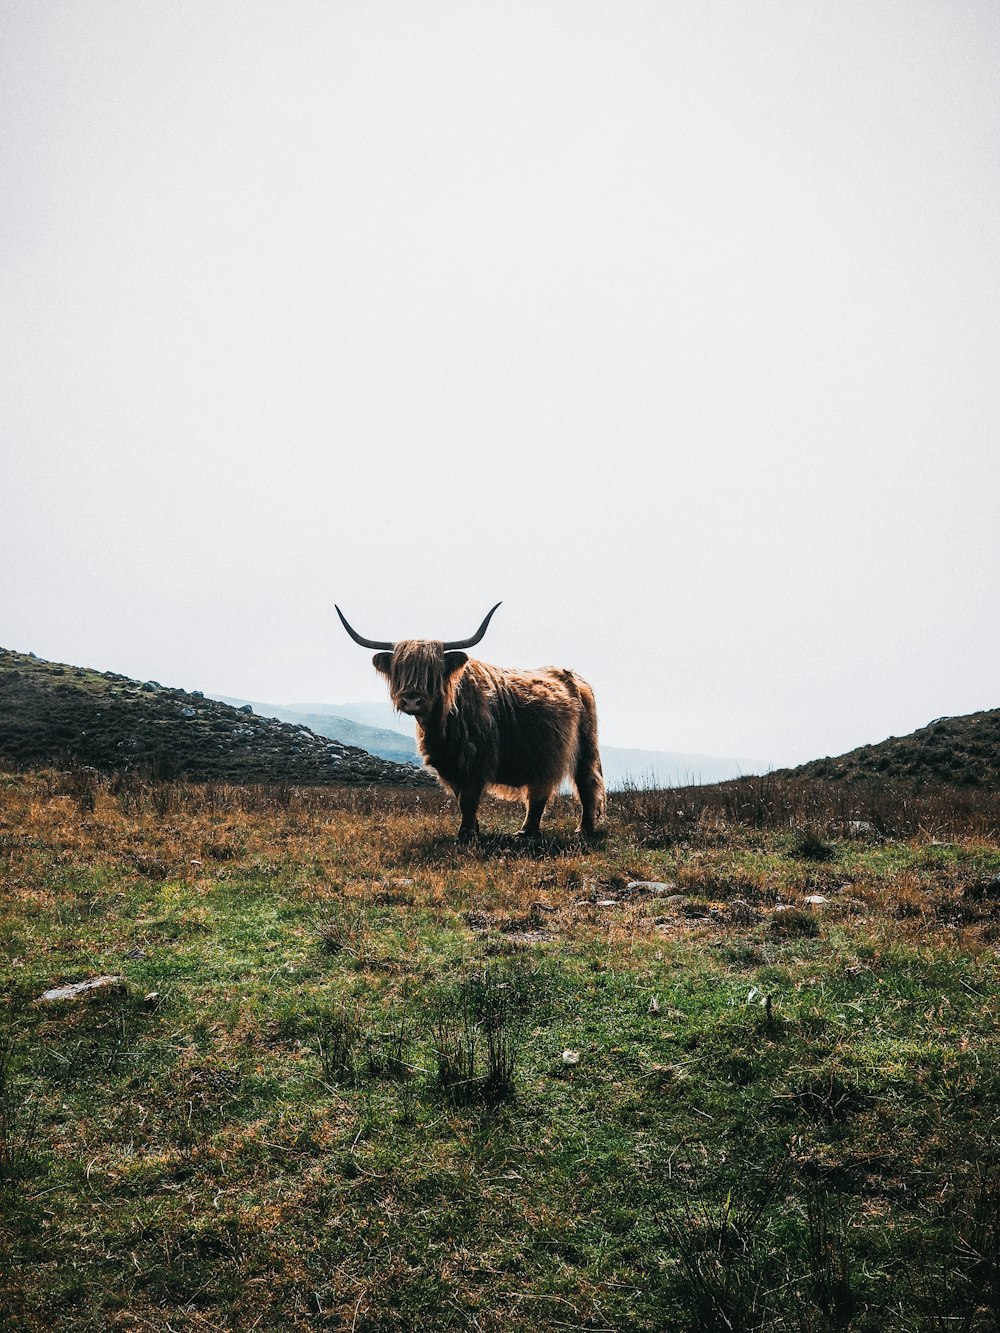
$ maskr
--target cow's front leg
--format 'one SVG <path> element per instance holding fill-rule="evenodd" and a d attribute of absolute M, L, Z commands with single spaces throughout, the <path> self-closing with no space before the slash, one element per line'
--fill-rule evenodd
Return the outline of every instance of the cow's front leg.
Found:
<path fill-rule="evenodd" d="M 460 842 L 469 842 L 478 837 L 480 831 L 477 816 L 478 809 L 484 787 L 481 784 L 464 788 L 459 794 L 459 804 L 461 815 L 461 824 L 457 835 Z"/>

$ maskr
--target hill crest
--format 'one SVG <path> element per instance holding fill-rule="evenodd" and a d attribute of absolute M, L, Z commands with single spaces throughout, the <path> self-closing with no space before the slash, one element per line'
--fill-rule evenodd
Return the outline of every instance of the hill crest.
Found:
<path fill-rule="evenodd" d="M 831 781 L 853 782 L 876 779 L 887 779 L 969 786 L 994 786 L 1000 784 L 1000 708 L 957 716 L 936 718 L 923 727 L 901 737 L 892 736 L 878 743 L 861 746 L 840 756 L 815 759 L 797 767 L 777 770 L 777 776 L 813 777 Z"/>
<path fill-rule="evenodd" d="M 0 648 L 0 759 L 20 768 L 74 762 L 105 771 L 139 770 L 160 776 L 206 781 L 356 784 L 427 785 L 431 776 L 407 764 L 388 762 L 358 747 L 320 735 L 301 725 L 294 725 L 222 703 L 196 691 L 170 688 L 155 681 L 139 681 L 114 672 L 99 672 Z"/>

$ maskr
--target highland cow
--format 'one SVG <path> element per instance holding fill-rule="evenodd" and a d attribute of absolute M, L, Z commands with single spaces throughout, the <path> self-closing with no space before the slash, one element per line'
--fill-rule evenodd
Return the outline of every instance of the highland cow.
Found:
<path fill-rule="evenodd" d="M 550 666 L 532 672 L 500 668 L 469 657 L 464 650 L 480 642 L 499 603 L 495 604 L 471 639 L 449 642 L 428 640 L 372 641 L 357 635 L 337 606 L 336 610 L 348 634 L 361 646 L 378 650 L 372 663 L 387 680 L 394 708 L 416 719 L 419 750 L 442 784 L 456 795 L 462 817 L 457 838 L 466 842 L 479 834 L 478 809 L 484 789 L 506 799 L 525 801 L 525 818 L 518 836 L 535 836 L 548 800 L 566 777 L 573 781 L 583 810 L 578 831 L 592 836 L 603 816 L 605 791 L 598 745 L 596 706 L 592 688 L 574 671 Z"/>

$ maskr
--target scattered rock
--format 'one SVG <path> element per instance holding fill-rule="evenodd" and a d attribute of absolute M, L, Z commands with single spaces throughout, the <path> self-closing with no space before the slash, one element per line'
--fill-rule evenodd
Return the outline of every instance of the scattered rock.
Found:
<path fill-rule="evenodd" d="M 821 906 L 827 904 L 830 900 L 824 896 L 819 894 L 811 894 L 804 898 L 805 904 L 812 906 Z"/>
<path fill-rule="evenodd" d="M 123 957 L 128 960 L 135 961 L 146 959 L 146 954 L 144 950 L 138 947 L 133 947 L 124 953 Z"/>
<path fill-rule="evenodd" d="M 238 711 L 245 714 L 253 714 L 253 708 L 251 704 L 247 704 L 240 707 Z"/>
<path fill-rule="evenodd" d="M 562 1062 L 564 1066 L 575 1066 L 579 1064 L 580 1060 L 580 1052 L 575 1050 L 568 1049 L 564 1049 L 562 1053 Z"/>
<path fill-rule="evenodd" d="M 846 827 L 847 832 L 851 837 L 860 838 L 874 835 L 876 831 L 875 825 L 871 822 L 866 820 L 852 820 L 847 822 Z"/>
<path fill-rule="evenodd" d="M 710 910 L 708 906 L 702 903 L 695 901 L 687 901 L 683 908 L 684 915 L 689 918 L 703 918 L 709 915 Z"/>
<path fill-rule="evenodd" d="M 39 1002 L 53 1002 L 65 1000 L 74 1000 L 101 991 L 124 988 L 125 978 L 119 975 L 105 975 L 80 982 L 68 984 L 45 991 L 39 998 Z"/>
<path fill-rule="evenodd" d="M 162 1002 L 161 992 L 153 991 L 143 997 L 143 1006 L 149 1009 L 154 1009 L 158 1008 Z"/>
<path fill-rule="evenodd" d="M 630 894 L 659 895 L 667 894 L 676 889 L 676 884 L 672 882 L 660 881 L 631 881 L 625 885 L 625 892 Z"/>
<path fill-rule="evenodd" d="M 181 709 L 181 715 L 186 718 L 193 718 L 197 716 L 197 710 L 189 705 Z"/>

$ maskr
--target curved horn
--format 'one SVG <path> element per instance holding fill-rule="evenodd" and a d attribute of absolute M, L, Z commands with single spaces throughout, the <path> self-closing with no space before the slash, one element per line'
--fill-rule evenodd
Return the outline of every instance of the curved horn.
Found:
<path fill-rule="evenodd" d="M 361 636 L 350 626 L 339 607 L 335 605 L 336 610 L 345 629 L 353 640 L 361 646 L 372 649 L 391 652 L 395 645 L 391 642 L 370 640 Z"/>
<path fill-rule="evenodd" d="M 494 613 L 502 602 L 497 602 L 488 613 L 477 631 L 473 636 L 465 640 L 459 641 L 447 642 L 443 645 L 445 651 L 468 648 L 477 645 L 483 637 Z"/>

